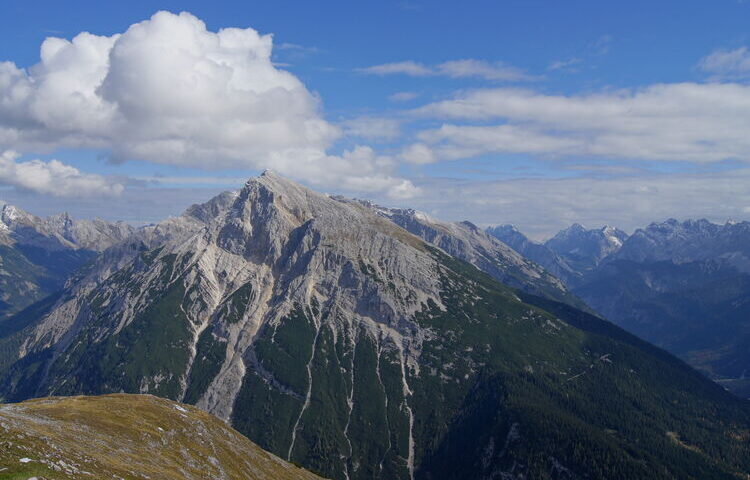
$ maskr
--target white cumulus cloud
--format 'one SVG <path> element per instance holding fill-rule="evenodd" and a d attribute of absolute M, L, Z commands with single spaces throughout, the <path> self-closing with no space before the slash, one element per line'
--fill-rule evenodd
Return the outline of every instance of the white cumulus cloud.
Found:
<path fill-rule="evenodd" d="M 20 162 L 16 162 L 20 154 L 12 151 L 6 151 L 0 154 L 0 184 L 12 186 L 22 190 L 58 197 L 69 197 L 116 196 L 121 194 L 124 189 L 122 184 L 112 179 L 100 175 L 83 173 L 76 168 L 55 160 L 45 162 L 38 159 Z"/>
<path fill-rule="evenodd" d="M 328 156 L 327 161 L 329 168 L 328 178 L 324 178 L 324 185 L 335 185 L 338 190 L 353 192 L 384 192 L 390 198 L 403 199 L 412 197 L 420 193 L 420 189 L 410 181 L 384 172 L 394 171 L 397 165 L 396 161 L 391 157 L 377 154 L 372 148 L 364 146 L 358 146 L 345 152 L 339 156 Z M 343 176 L 336 172 L 344 172 Z"/>
<path fill-rule="evenodd" d="M 56 147 L 62 145 L 111 148 L 115 157 L 198 167 L 217 166 L 237 167 L 258 165 L 266 153 L 314 147 L 323 149 L 338 135 L 337 129 L 319 117 L 318 100 L 290 73 L 275 68 L 271 62 L 272 37 L 249 29 L 226 28 L 215 33 L 207 30 L 203 22 L 188 13 L 174 14 L 160 11 L 149 20 L 133 25 L 123 34 L 104 37 L 82 32 L 71 41 L 48 37 L 41 46 L 41 62 L 26 71 L 6 62 L 0 72 L 0 140 L 13 137 L 19 145 Z"/>
<path fill-rule="evenodd" d="M 41 46 L 39 63 L 25 70 L 10 62 L 0 63 L 0 147 L 29 151 L 52 151 L 58 148 L 92 148 L 106 151 L 114 161 L 140 160 L 157 163 L 208 169 L 239 168 L 272 168 L 282 174 L 305 179 L 314 184 L 331 177 L 330 166 L 333 157 L 327 153 L 341 133 L 340 129 L 322 118 L 320 100 L 293 75 L 276 67 L 271 60 L 273 43 L 271 35 L 262 35 L 251 28 L 225 28 L 215 32 L 209 31 L 201 20 L 188 13 L 174 14 L 162 11 L 116 35 L 104 36 L 82 33 L 71 39 L 47 38 Z M 401 181 L 388 172 L 372 175 L 391 186 L 401 185 Z M 336 163 L 346 163 L 346 157 L 339 157 Z M 346 175 L 358 175 L 351 167 Z"/>

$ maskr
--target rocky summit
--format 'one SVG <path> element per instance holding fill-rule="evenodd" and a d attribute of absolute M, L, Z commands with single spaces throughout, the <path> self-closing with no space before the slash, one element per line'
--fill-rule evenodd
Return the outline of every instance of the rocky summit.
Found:
<path fill-rule="evenodd" d="M 517 255 L 470 224 L 447 225 L 409 213 L 421 227 L 399 214 L 356 201 L 321 195 L 268 171 L 239 190 L 189 208 L 182 216 L 140 230 L 106 250 L 59 293 L 0 323 L 0 395 L 7 402 L 48 395 L 146 393 L 191 404 L 228 422 L 255 443 L 277 455 L 333 479 L 586 478 L 670 479 L 675 478 L 730 479 L 750 473 L 750 407 L 678 360 L 564 300 L 550 275 Z"/>

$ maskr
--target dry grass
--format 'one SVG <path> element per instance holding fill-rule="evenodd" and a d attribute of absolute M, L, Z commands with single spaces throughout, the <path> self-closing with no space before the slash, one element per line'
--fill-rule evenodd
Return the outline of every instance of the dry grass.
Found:
<path fill-rule="evenodd" d="M 220 479 L 319 479 L 315 475 L 300 469 L 262 450 L 218 419 L 193 407 L 150 396 L 116 394 L 93 397 L 60 397 L 32 400 L 20 404 L 0 406 L 0 479 L 27 479 L 35 476 L 39 479 Z M 24 457 L 32 460 L 22 464 Z"/>

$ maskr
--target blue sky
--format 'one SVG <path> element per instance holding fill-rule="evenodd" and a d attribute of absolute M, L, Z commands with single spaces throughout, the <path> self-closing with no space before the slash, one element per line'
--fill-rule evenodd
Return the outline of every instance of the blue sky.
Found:
<path fill-rule="evenodd" d="M 575 221 L 592 226 L 609 223 L 628 229 L 668 218 L 706 217 L 714 221 L 750 218 L 750 144 L 742 137 L 750 123 L 750 28 L 750 2 L 732 0 L 640 2 L 553 1 L 395 2 L 108 2 L 24 2 L 9 0 L 0 4 L 0 61 L 11 62 L 5 84 L 0 77 L 0 143 L 0 198 L 42 215 L 66 209 L 73 214 L 148 223 L 178 212 L 269 167 L 320 190 L 371 198 L 390 205 L 412 206 L 447 220 L 469 219 L 479 224 L 515 223 L 539 239 Z M 159 36 L 185 23 L 209 44 L 221 28 L 235 27 L 273 35 L 272 63 L 245 62 L 246 53 L 257 54 L 262 47 L 245 43 L 245 53 L 172 42 L 164 48 Z M 189 85 L 172 90 L 162 83 L 183 81 L 203 59 L 236 72 L 226 92 L 204 86 L 194 96 Z M 108 40 L 68 44 L 69 52 L 40 67 L 40 48 L 48 36 L 71 40 L 83 31 Z M 101 76 L 86 69 L 118 51 Z M 193 15 L 151 22 L 150 18 L 159 10 Z M 146 34 L 113 37 L 146 20 Z M 163 79 L 153 53 L 161 47 L 167 65 Z M 218 67 L 200 78 L 220 84 L 224 75 Z M 84 107 L 76 107 L 78 89 L 89 93 Z M 170 49 L 177 49 L 189 60 L 174 60 Z M 251 101 L 241 81 L 255 85 Z M 201 117 L 195 124 L 177 118 L 183 110 L 186 118 Z M 96 56 L 83 55 L 97 44 Z"/>

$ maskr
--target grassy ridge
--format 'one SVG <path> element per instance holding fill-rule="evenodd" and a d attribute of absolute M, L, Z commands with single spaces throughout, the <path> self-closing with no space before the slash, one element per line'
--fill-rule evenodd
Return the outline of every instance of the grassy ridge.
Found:
<path fill-rule="evenodd" d="M 35 476 L 50 479 L 104 478 L 186 480 L 213 478 L 267 480 L 317 479 L 318 477 L 283 461 L 264 451 L 216 418 L 195 408 L 150 396 L 116 394 L 96 397 L 54 397 L 27 401 L 20 404 L 0 405 L 0 438 L 4 439 L 0 452 L 0 480 L 25 479 Z"/>

